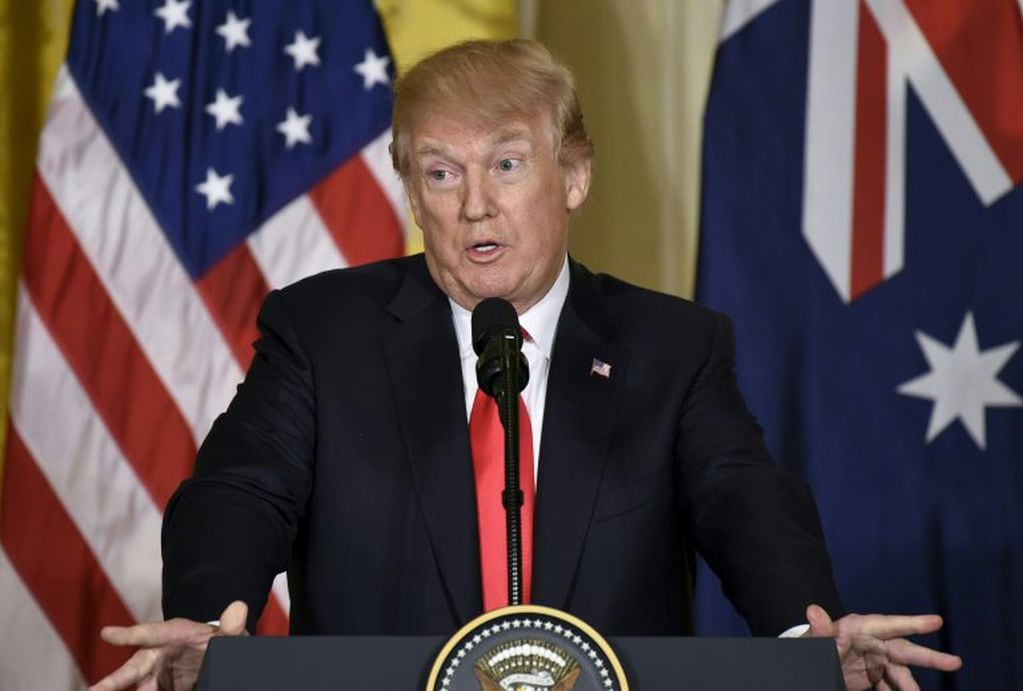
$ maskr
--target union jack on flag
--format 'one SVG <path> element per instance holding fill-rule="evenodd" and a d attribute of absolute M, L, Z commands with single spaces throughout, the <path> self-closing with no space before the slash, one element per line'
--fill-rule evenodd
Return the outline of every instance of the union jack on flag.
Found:
<path fill-rule="evenodd" d="M 268 291 L 318 271 L 402 254 L 403 195 L 388 160 L 392 65 L 382 28 L 371 0 L 272 2 L 253 0 L 78 0 L 66 62 L 54 91 L 40 143 L 20 287 L 7 450 L 0 507 L 0 689 L 77 689 L 113 670 L 129 653 L 99 642 L 100 626 L 160 619 L 160 521 L 165 502 L 194 462 L 195 450 L 217 414 L 226 407 L 251 358 L 257 309 Z M 279 578 L 259 631 L 286 631 L 287 592 Z"/>
<path fill-rule="evenodd" d="M 1023 630 L 1010 615 L 1023 601 L 1023 282 L 1023 20 L 1019 0 L 734 0 L 727 5 L 706 115 L 698 298 L 735 318 L 738 378 L 777 461 L 806 478 L 814 489 L 847 610 L 943 614 L 946 625 L 934 645 L 963 656 L 964 668 L 953 677 L 919 674 L 924 689 L 1023 689 Z M 737 623 L 710 585 L 698 597 L 704 632 L 735 632 Z"/>

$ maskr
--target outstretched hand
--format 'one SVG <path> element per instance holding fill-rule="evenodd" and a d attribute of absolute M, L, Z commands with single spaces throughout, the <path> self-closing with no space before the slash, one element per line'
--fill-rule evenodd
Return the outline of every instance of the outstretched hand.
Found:
<path fill-rule="evenodd" d="M 807 636 L 835 638 L 846 687 L 851 691 L 857 691 L 874 687 L 881 691 L 919 691 L 919 687 L 912 675 L 911 666 L 954 672 L 962 666 L 962 660 L 957 656 L 934 650 L 906 640 L 905 636 L 932 633 L 942 628 L 942 618 L 937 615 L 903 616 L 889 615 L 864 615 L 850 614 L 834 622 L 824 609 L 812 604 L 805 613 L 810 627 Z"/>
<path fill-rule="evenodd" d="M 114 691 L 136 685 L 140 691 L 166 690 L 171 691 L 190 691 L 194 686 L 210 638 L 222 635 L 246 635 L 245 626 L 248 610 L 244 602 L 234 601 L 224 610 L 217 626 L 179 618 L 161 622 L 144 623 L 128 627 L 109 626 L 103 628 L 100 635 L 106 642 L 120 646 L 136 646 L 141 647 L 124 665 L 89 688 L 89 691 Z"/>

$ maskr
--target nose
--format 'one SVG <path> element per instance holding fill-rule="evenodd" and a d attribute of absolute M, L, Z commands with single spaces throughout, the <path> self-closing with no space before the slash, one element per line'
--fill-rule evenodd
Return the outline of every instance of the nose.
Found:
<path fill-rule="evenodd" d="M 477 169 L 470 169 L 465 176 L 462 192 L 462 216 L 469 221 L 479 221 L 492 217 L 495 213 L 496 207 L 494 197 L 493 182 L 484 171 Z"/>

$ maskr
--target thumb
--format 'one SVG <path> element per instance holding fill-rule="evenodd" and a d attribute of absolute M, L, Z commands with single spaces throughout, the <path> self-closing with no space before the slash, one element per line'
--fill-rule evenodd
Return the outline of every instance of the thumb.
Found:
<path fill-rule="evenodd" d="M 220 617 L 219 635 L 242 635 L 246 633 L 245 628 L 248 612 L 248 607 L 243 601 L 237 600 L 229 604 Z"/>
<path fill-rule="evenodd" d="M 806 610 L 806 618 L 810 628 L 807 635 L 814 637 L 833 637 L 835 634 L 835 627 L 833 621 L 828 613 L 821 606 L 812 603 Z"/>

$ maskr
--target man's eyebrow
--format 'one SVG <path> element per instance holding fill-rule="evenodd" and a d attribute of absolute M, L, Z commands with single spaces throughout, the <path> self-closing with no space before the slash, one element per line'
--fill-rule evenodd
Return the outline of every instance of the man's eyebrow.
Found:
<path fill-rule="evenodd" d="M 505 144 L 510 141 L 516 141 L 520 139 L 527 141 L 532 141 L 528 131 L 524 130 L 505 130 L 499 134 L 496 140 L 498 144 Z"/>
<path fill-rule="evenodd" d="M 417 156 L 430 155 L 438 155 L 442 156 L 446 154 L 446 150 L 442 147 L 434 144 L 426 143 L 416 148 L 415 153 Z"/>
<path fill-rule="evenodd" d="M 493 145 L 500 145 L 512 142 L 523 142 L 532 146 L 533 142 L 533 138 L 529 130 L 516 128 L 504 130 L 493 140 Z M 429 156 L 434 155 L 443 157 L 449 155 L 448 149 L 441 144 L 427 141 L 416 148 L 414 154 L 417 156 Z"/>
<path fill-rule="evenodd" d="M 532 144 L 532 138 L 528 130 L 520 129 L 511 129 L 502 131 L 495 141 L 496 144 L 503 144 L 515 141 L 521 141 Z"/>

